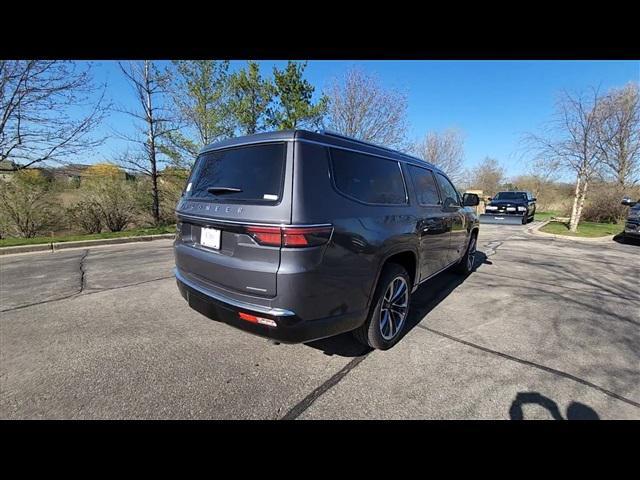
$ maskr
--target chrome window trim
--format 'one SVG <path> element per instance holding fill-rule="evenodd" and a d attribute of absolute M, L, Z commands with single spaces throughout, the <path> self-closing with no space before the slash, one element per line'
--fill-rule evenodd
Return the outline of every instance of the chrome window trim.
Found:
<path fill-rule="evenodd" d="M 216 217 L 204 217 L 183 213 L 177 210 L 175 213 L 179 216 L 208 222 L 238 225 L 260 226 L 275 227 L 301 228 L 308 227 L 329 227 L 334 226 L 330 223 L 316 224 L 296 224 L 274 223 L 265 223 L 246 221 L 238 221 L 215 218 Z"/>

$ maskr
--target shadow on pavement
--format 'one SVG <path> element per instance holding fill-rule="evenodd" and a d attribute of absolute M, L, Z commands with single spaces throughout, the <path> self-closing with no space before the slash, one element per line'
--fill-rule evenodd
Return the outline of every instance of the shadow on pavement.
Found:
<path fill-rule="evenodd" d="M 445 271 L 422 284 L 412 295 L 409 316 L 402 336 L 406 335 L 412 329 L 432 310 L 469 277 L 449 271 Z M 337 355 L 347 357 L 357 357 L 370 353 L 371 349 L 356 341 L 350 331 L 343 334 L 307 343 L 304 345 L 321 350 L 327 355 Z M 477 250 L 475 262 L 474 271 L 482 264 L 492 264 L 483 252 Z"/>
<path fill-rule="evenodd" d="M 628 236 L 626 236 L 621 232 L 613 237 L 613 240 L 618 243 L 623 244 L 627 244 L 636 245 L 640 246 L 640 238 L 632 238 Z"/>
<path fill-rule="evenodd" d="M 513 402 L 509 410 L 509 416 L 511 420 L 524 420 L 522 405 L 532 404 L 541 406 L 549 412 L 554 420 L 599 420 L 600 418 L 596 411 L 584 404 L 579 402 L 571 402 L 566 411 L 566 418 L 563 417 L 556 402 L 545 396 L 537 392 L 519 392 Z"/>

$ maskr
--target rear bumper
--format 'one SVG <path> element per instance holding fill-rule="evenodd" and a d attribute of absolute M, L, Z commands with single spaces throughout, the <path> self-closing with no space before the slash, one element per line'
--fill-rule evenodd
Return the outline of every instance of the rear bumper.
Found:
<path fill-rule="evenodd" d="M 176 270 L 176 279 L 179 291 L 191 308 L 213 320 L 222 322 L 253 334 L 272 339 L 285 343 L 302 343 L 332 336 L 352 330 L 360 326 L 364 322 L 366 312 L 353 313 L 312 320 L 304 320 L 300 318 L 292 311 L 280 309 L 272 309 L 268 310 L 259 305 L 247 304 L 230 299 L 226 299 L 218 295 L 214 296 L 209 292 L 204 291 L 186 279 Z M 254 323 L 239 318 L 239 311 L 253 315 L 274 320 L 277 327 Z"/>

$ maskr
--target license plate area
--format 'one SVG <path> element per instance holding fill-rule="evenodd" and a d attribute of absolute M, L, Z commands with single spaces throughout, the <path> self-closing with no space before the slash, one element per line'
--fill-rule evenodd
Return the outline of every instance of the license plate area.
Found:
<path fill-rule="evenodd" d="M 220 250 L 220 246 L 221 230 L 213 228 L 206 227 L 202 227 L 200 234 L 200 245 L 204 247 L 213 249 Z"/>

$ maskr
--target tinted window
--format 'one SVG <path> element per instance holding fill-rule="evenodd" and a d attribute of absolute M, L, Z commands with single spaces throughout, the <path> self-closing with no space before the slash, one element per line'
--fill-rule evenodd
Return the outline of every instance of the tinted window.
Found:
<path fill-rule="evenodd" d="M 494 198 L 494 200 L 526 200 L 526 194 L 521 192 L 499 192 Z"/>
<path fill-rule="evenodd" d="M 446 201 L 447 198 L 451 198 L 455 204 L 461 204 L 459 199 L 458 194 L 455 188 L 448 179 L 441 174 L 437 173 L 437 180 L 441 190 L 442 194 Z"/>
<path fill-rule="evenodd" d="M 418 167 L 412 165 L 408 165 L 408 169 L 412 178 L 413 184 L 415 188 L 418 201 L 419 204 L 424 205 L 435 205 L 439 203 L 439 199 L 438 192 L 433 174 L 430 170 Z"/>
<path fill-rule="evenodd" d="M 206 153 L 199 158 L 190 182 L 187 186 L 186 196 L 194 198 L 209 198 L 218 201 L 234 201 L 262 203 L 276 203 L 281 199 L 285 161 L 285 143 L 274 143 L 220 150 Z M 212 193 L 207 190 L 212 187 L 226 187 L 242 190 L 238 192 L 221 191 Z"/>
<path fill-rule="evenodd" d="M 351 197 L 367 203 L 384 204 L 406 204 L 406 194 L 401 172 L 398 162 L 368 155 L 337 149 L 331 149 L 331 158 L 335 184 L 339 191 Z"/>

